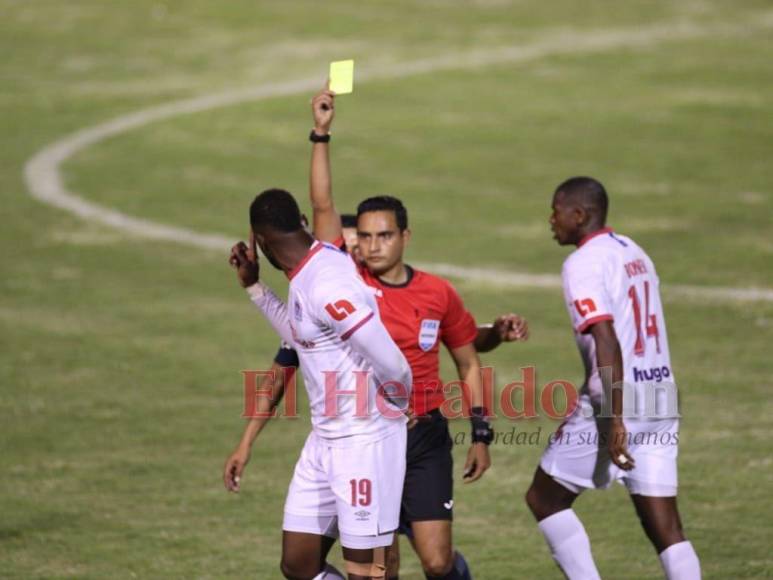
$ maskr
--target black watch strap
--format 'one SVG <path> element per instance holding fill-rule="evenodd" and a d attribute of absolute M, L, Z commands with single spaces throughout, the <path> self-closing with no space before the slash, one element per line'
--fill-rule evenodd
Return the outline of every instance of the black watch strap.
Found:
<path fill-rule="evenodd" d="M 328 143 L 331 137 L 329 133 L 324 135 L 318 135 L 313 129 L 309 135 L 309 140 L 314 143 Z"/>
<path fill-rule="evenodd" d="M 472 428 L 472 443 L 483 443 L 488 445 L 494 440 L 494 431 L 487 417 L 487 410 L 483 407 L 472 407 L 470 420 Z"/>

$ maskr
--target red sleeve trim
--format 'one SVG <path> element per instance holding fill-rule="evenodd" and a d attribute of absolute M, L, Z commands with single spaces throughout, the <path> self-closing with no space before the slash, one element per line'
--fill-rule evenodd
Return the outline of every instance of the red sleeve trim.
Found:
<path fill-rule="evenodd" d="M 577 332 L 583 333 L 591 326 L 597 323 L 604 321 L 614 321 L 613 316 L 609 314 L 602 315 L 596 316 L 585 321 L 577 328 Z"/>
<path fill-rule="evenodd" d="M 466 340 L 459 343 L 450 343 L 444 342 L 444 345 L 449 349 L 453 350 L 469 344 L 473 344 L 475 341 L 477 337 L 477 335 L 470 340 Z"/>
<path fill-rule="evenodd" d="M 367 316 L 360 321 L 354 326 L 343 334 L 341 336 L 341 340 L 346 340 L 352 336 L 357 330 L 370 320 L 374 316 L 374 312 L 370 312 Z"/>

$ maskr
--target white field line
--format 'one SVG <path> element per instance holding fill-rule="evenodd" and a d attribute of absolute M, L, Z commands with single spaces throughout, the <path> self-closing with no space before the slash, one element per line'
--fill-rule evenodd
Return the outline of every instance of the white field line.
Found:
<path fill-rule="evenodd" d="M 268 84 L 255 88 L 232 90 L 176 101 L 127 114 L 98 125 L 82 129 L 46 146 L 29 159 L 24 168 L 25 181 L 31 196 L 46 204 L 62 209 L 86 220 L 109 226 L 146 238 L 173 242 L 209 250 L 226 250 L 235 240 L 227 236 L 199 232 L 131 216 L 86 200 L 66 188 L 61 171 L 62 164 L 79 152 L 106 139 L 170 118 L 244 103 L 315 91 L 321 83 L 318 78 L 307 80 Z M 600 30 L 582 33 L 570 29 L 552 32 L 533 44 L 480 50 L 419 60 L 383 67 L 377 70 L 363 69 L 357 76 L 357 82 L 397 79 L 439 71 L 473 69 L 499 64 L 528 62 L 556 55 L 597 53 L 618 49 L 646 48 L 667 42 L 720 35 L 739 35 L 754 29 L 773 28 L 773 12 L 766 12 L 744 22 L 707 26 L 686 22 L 669 23 L 637 28 Z M 424 264 L 425 269 L 441 274 L 499 286 L 538 288 L 554 288 L 561 285 L 558 276 L 525 274 L 484 268 L 471 268 L 441 264 Z M 678 286 L 668 286 L 668 293 L 685 297 L 740 301 L 773 301 L 773 289 Z"/>
<path fill-rule="evenodd" d="M 560 275 L 544 274 L 533 274 L 485 268 L 459 266 L 441 263 L 417 263 L 416 267 L 430 271 L 438 275 L 458 278 L 484 286 L 491 286 L 513 288 L 543 288 L 548 289 L 561 288 L 561 279 Z M 773 289 L 763 288 L 739 288 L 685 285 L 662 283 L 663 297 L 669 299 L 744 302 L 762 301 L 767 302 L 773 302 Z"/>

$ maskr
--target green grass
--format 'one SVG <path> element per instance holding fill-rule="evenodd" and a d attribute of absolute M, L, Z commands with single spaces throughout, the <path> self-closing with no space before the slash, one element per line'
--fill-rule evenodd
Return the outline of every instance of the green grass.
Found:
<path fill-rule="evenodd" d="M 725 303 L 669 298 L 668 284 L 773 287 L 773 240 L 771 48 L 769 3 L 717 1 L 628 3 L 514 2 L 285 2 L 262 6 L 254 2 L 24 2 L 1 0 L 0 182 L 4 204 L 0 243 L 0 576 L 14 578 L 163 578 L 278 577 L 282 501 L 309 423 L 305 418 L 271 425 L 258 443 L 239 497 L 224 492 L 219 472 L 241 429 L 241 369 L 268 365 L 278 340 L 238 289 L 223 255 L 169 243 L 152 242 L 76 219 L 29 198 L 22 179 L 23 163 L 42 146 L 77 129 L 152 105 L 226 89 L 323 77 L 327 60 L 352 56 L 368 69 L 447 54 L 538 42 L 546 36 L 689 22 L 729 31 L 618 50 L 566 53 L 534 60 L 357 84 L 355 95 L 339 101 L 333 153 L 336 195 L 344 209 L 370 193 L 394 192 L 409 204 L 414 237 L 408 260 L 557 274 L 565 252 L 551 241 L 546 222 L 551 190 L 568 174 L 589 173 L 601 177 L 612 194 L 612 224 L 648 248 L 664 281 L 667 322 L 684 412 L 680 456 L 680 507 L 708 579 L 772 577 L 769 433 L 773 303 Z M 81 152 L 63 166 L 67 186 L 89 199 L 135 215 L 202 231 L 244 236 L 248 201 L 263 187 L 282 184 L 304 198 L 308 163 L 309 95 L 301 94 L 177 117 L 113 138 Z M 480 579 L 560 577 L 522 500 L 543 446 L 495 446 L 493 470 L 477 485 L 457 485 L 455 539 Z M 499 385 L 519 377 L 519 366 L 535 364 L 540 385 L 556 377 L 578 381 L 581 370 L 559 291 L 499 289 L 454 281 L 479 321 L 511 309 L 529 316 L 533 335 L 529 344 L 505 347 L 483 359 L 496 368 Z M 577 503 L 604 578 L 659 578 L 660 567 L 621 488 L 585 496 Z M 555 424 L 544 419 L 515 424 L 517 430 L 549 432 Z M 404 578 L 421 578 L 415 558 L 404 549 Z M 282 290 L 281 277 L 267 272 L 270 281 Z"/>

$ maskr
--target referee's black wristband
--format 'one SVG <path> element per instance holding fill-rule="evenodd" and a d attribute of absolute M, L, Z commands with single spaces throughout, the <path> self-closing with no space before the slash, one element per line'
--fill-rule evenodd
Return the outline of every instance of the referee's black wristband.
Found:
<path fill-rule="evenodd" d="M 329 133 L 324 135 L 319 135 L 312 129 L 309 135 L 309 140 L 314 143 L 327 143 L 330 141 L 331 137 Z"/>
<path fill-rule="evenodd" d="M 494 431 L 489 422 L 486 409 L 483 407 L 473 407 L 471 410 L 472 413 L 470 419 L 472 427 L 472 443 L 483 443 L 488 445 L 494 440 Z"/>

